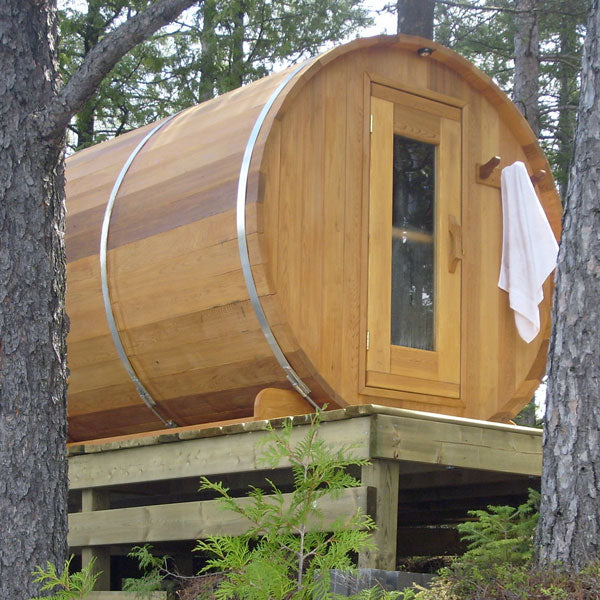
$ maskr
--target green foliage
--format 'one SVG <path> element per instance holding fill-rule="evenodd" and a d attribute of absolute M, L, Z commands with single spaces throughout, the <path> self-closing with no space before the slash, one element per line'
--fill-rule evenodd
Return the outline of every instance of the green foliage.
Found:
<path fill-rule="evenodd" d="M 53 595 L 33 598 L 30 600 L 48 600 L 49 598 L 55 600 L 83 600 L 93 589 L 100 572 L 93 573 L 94 563 L 95 562 L 93 558 L 88 565 L 80 571 L 72 574 L 69 573 L 69 569 L 73 556 L 71 556 L 65 563 L 62 573 L 58 573 L 55 566 L 48 562 L 45 569 L 39 566 L 34 571 L 34 581 L 41 584 L 40 589 L 41 592 L 52 590 Z"/>
<path fill-rule="evenodd" d="M 353 445 L 348 444 L 335 449 L 318 437 L 320 416 L 315 414 L 304 437 L 293 443 L 291 420 L 285 420 L 281 429 L 272 429 L 264 442 L 260 464 L 275 469 L 283 462 L 291 466 L 295 488 L 287 497 L 270 481 L 265 482 L 267 491 L 252 487 L 247 498 L 235 499 L 221 483 L 202 478 L 200 490 L 215 492 L 224 510 L 234 511 L 251 525 L 245 536 L 214 536 L 198 541 L 195 549 L 206 555 L 206 565 L 198 577 L 186 581 L 168 568 L 168 557 L 154 557 L 148 546 L 135 547 L 130 554 L 145 572 L 143 578 L 126 580 L 123 589 L 147 596 L 153 591 L 163 589 L 166 575 L 179 580 L 181 598 L 231 600 L 306 600 L 315 598 L 331 599 L 329 569 L 353 570 L 352 554 L 373 547 L 369 536 L 375 525 L 371 518 L 358 512 L 348 517 L 342 517 L 322 532 L 323 513 L 321 508 L 324 499 L 338 497 L 347 489 L 361 484 L 347 472 L 348 467 L 365 466 L 368 462 L 353 456 Z M 368 599 L 393 600 L 399 595 L 375 588 L 357 595 L 356 600 Z"/>
<path fill-rule="evenodd" d="M 440 570 L 440 576 L 429 590 L 406 591 L 403 600 L 452 600 L 482 598 L 499 584 L 509 594 L 519 594 L 521 590 L 526 588 L 528 569 L 533 558 L 534 546 L 534 536 L 538 519 L 539 493 L 531 490 L 528 501 L 516 508 L 508 506 L 489 506 L 487 510 L 473 510 L 468 513 L 474 519 L 458 525 L 462 540 L 468 543 L 468 551 L 453 561 L 451 565 Z M 508 596 L 517 599 L 520 595 Z"/>
<path fill-rule="evenodd" d="M 468 542 L 468 551 L 461 557 L 462 561 L 486 567 L 498 563 L 525 564 L 533 558 L 533 542 L 539 516 L 538 510 L 541 494 L 531 489 L 527 502 L 516 508 L 508 506 L 489 506 L 487 510 L 471 510 L 468 514 L 476 519 L 458 525 L 458 530 L 461 535 L 462 540 Z"/>
<path fill-rule="evenodd" d="M 164 589 L 165 575 L 169 572 L 167 566 L 168 556 L 159 557 L 155 556 L 151 553 L 151 546 L 147 545 L 133 547 L 127 556 L 138 561 L 139 568 L 143 573 L 142 577 L 138 578 L 126 578 L 123 582 L 123 590 L 134 593 L 141 598 L 146 598 L 151 596 L 152 592 Z"/>
<path fill-rule="evenodd" d="M 323 518 L 320 502 L 327 497 L 338 498 L 345 488 L 358 486 L 359 482 L 347 473 L 347 467 L 365 465 L 366 461 L 352 457 L 352 446 L 348 445 L 335 450 L 318 437 L 319 418 L 317 414 L 304 438 L 294 445 L 291 440 L 291 421 L 286 421 L 281 430 L 272 430 L 266 443 L 262 463 L 273 469 L 284 460 L 290 464 L 293 472 L 294 490 L 286 503 L 282 492 L 269 481 L 269 496 L 256 487 L 251 490 L 248 501 L 242 502 L 230 496 L 228 488 L 203 478 L 201 489 L 216 491 L 224 508 L 237 513 L 252 525 L 244 537 L 214 536 L 198 542 L 196 549 L 207 554 L 208 558 L 204 572 L 212 570 L 226 574 L 215 590 L 215 598 L 222 600 L 230 599 L 259 600 L 330 598 L 328 573 L 331 568 L 352 570 L 351 554 L 371 546 L 368 532 L 374 528 L 374 523 L 369 517 L 358 512 L 350 517 L 338 519 L 326 532 L 319 531 Z"/>
<path fill-rule="evenodd" d="M 575 121 L 579 92 L 579 75 L 584 35 L 584 28 L 589 0 L 545 0 L 540 6 L 538 17 L 539 24 L 540 58 L 539 95 L 541 126 L 540 141 L 546 153 L 562 192 L 566 191 L 566 185 L 573 147 Z M 452 48 L 471 61 L 489 75 L 507 94 L 511 95 L 514 66 L 514 43 L 515 27 L 514 0 L 462 0 L 458 2 L 436 2 L 435 40 Z"/>
<path fill-rule="evenodd" d="M 352 596 L 350 600 L 401 600 L 405 597 L 402 591 L 387 591 L 377 586 L 373 587 L 362 591 Z"/>
<path fill-rule="evenodd" d="M 74 148 L 79 149 L 158 119 L 267 75 L 275 66 L 300 60 L 317 54 L 323 47 L 346 38 L 361 27 L 369 24 L 370 20 L 360 0 L 205 0 L 197 8 L 186 11 L 178 22 L 160 31 L 151 39 L 137 46 L 118 63 L 71 125 Z M 63 79 L 67 80 L 93 46 L 105 35 L 125 20 L 148 5 L 150 0 L 87 0 L 83 3 L 70 0 L 60 15 L 60 66 Z"/>
<path fill-rule="evenodd" d="M 534 539 L 538 518 L 539 494 L 531 489 L 528 501 L 517 508 L 506 506 L 491 506 L 486 510 L 469 511 L 474 520 L 458 525 L 462 539 L 468 543 L 468 552 L 454 560 L 451 566 L 443 568 L 430 589 L 405 590 L 401 600 L 530 600 L 534 598 L 538 600 L 597 600 L 600 596 L 600 565 L 596 564 L 578 574 L 566 572 L 557 565 L 540 571 L 534 564 Z"/>

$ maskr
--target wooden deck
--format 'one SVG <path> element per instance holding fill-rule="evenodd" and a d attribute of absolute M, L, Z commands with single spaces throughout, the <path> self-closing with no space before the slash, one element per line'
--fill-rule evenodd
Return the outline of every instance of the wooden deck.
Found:
<path fill-rule="evenodd" d="M 363 485 L 346 491 L 341 498 L 325 501 L 323 528 L 341 515 L 354 513 L 357 507 L 374 518 L 379 528 L 374 535 L 379 550 L 359 556 L 359 566 L 394 570 L 398 556 L 440 553 L 444 544 L 456 544 L 455 532 L 447 526 L 465 518 L 467 509 L 485 507 L 488 503 L 511 504 L 522 501 L 529 487 L 536 487 L 541 473 L 541 430 L 377 406 L 365 405 L 324 413 L 319 435 L 334 447 L 353 442 L 355 456 L 369 459 L 371 464 L 356 472 Z M 250 485 L 260 485 L 266 475 L 285 491 L 291 489 L 289 464 L 265 473 L 256 443 L 267 435 L 265 420 L 171 433 L 166 431 L 143 437 L 122 438 L 69 446 L 70 508 L 68 541 L 74 552 L 81 553 L 84 563 L 96 555 L 98 568 L 104 571 L 97 587 L 100 591 L 110 589 L 110 555 L 124 555 L 132 545 L 146 542 L 171 545 L 220 533 L 237 535 L 249 526 L 236 515 L 220 511 L 215 500 L 197 491 L 200 475 L 223 481 L 235 494 L 244 495 Z M 309 416 L 294 417 L 293 438 L 301 439 L 308 424 Z M 281 420 L 270 421 L 275 427 Z"/>

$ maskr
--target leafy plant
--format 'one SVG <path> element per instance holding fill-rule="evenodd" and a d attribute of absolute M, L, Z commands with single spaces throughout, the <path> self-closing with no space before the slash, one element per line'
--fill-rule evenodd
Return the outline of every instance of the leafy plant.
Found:
<path fill-rule="evenodd" d="M 525 503 L 516 508 L 509 506 L 488 506 L 488 510 L 471 510 L 468 514 L 476 519 L 458 525 L 457 528 L 463 541 L 468 542 L 468 550 L 461 559 L 464 562 L 472 562 L 482 566 L 490 566 L 500 563 L 525 564 L 533 558 L 533 540 L 539 516 L 538 510 L 540 499 L 540 494 L 534 490 L 530 490 L 529 498 Z"/>
<path fill-rule="evenodd" d="M 73 555 L 65 563 L 62 573 L 58 574 L 56 568 L 52 563 L 48 562 L 45 569 L 39 566 L 37 566 L 34 572 L 34 581 L 41 584 L 40 591 L 53 590 L 53 596 L 37 597 L 30 600 L 48 600 L 49 598 L 55 600 L 83 600 L 93 589 L 97 579 L 101 572 L 93 572 L 95 560 L 94 558 L 80 571 L 71 574 L 69 570 Z"/>
<path fill-rule="evenodd" d="M 169 556 L 158 557 L 151 554 L 151 547 L 147 544 L 143 546 L 134 546 L 127 556 L 137 560 L 139 568 L 144 574 L 138 578 L 127 578 L 123 580 L 123 591 L 133 592 L 142 598 L 151 596 L 153 592 L 162 589 L 163 582 L 170 573 L 168 566 Z"/>
<path fill-rule="evenodd" d="M 291 420 L 286 420 L 281 430 L 272 429 L 266 442 L 262 463 L 274 469 L 284 460 L 292 466 L 294 489 L 287 500 L 273 482 L 268 481 L 269 496 L 258 488 L 251 488 L 248 501 L 243 502 L 231 496 L 228 489 L 221 484 L 202 479 L 201 489 L 216 492 L 224 508 L 233 511 L 248 521 L 251 529 L 243 536 L 213 536 L 197 542 L 196 550 L 207 553 L 208 559 L 203 572 L 215 570 L 226 574 L 215 590 L 217 600 L 235 599 L 254 600 L 303 600 L 315 597 L 330 598 L 329 570 L 334 568 L 352 570 L 351 554 L 373 546 L 368 533 L 375 527 L 372 519 L 358 511 L 349 517 L 337 519 L 324 533 L 322 505 L 325 498 L 338 498 L 346 488 L 358 486 L 360 482 L 347 473 L 347 467 L 366 465 L 367 461 L 353 457 L 351 444 L 335 450 L 318 437 L 319 415 L 315 415 L 304 438 L 294 445 L 291 440 L 292 431 Z"/>
<path fill-rule="evenodd" d="M 366 589 L 352 596 L 352 600 L 401 600 L 405 597 L 402 591 L 387 591 L 379 586 L 374 586 L 374 587 Z"/>
<path fill-rule="evenodd" d="M 214 536 L 198 541 L 195 550 L 207 554 L 206 564 L 199 576 L 187 580 L 169 570 L 167 557 L 159 558 L 152 556 L 149 546 L 135 547 L 130 555 L 137 559 L 145 575 L 140 580 L 126 580 L 125 589 L 146 595 L 160 588 L 165 577 L 179 579 L 181 598 L 197 599 L 206 598 L 241 600 L 305 600 L 317 597 L 324 600 L 334 597 L 330 590 L 329 569 L 353 570 L 352 554 L 374 547 L 369 534 L 375 528 L 372 519 L 359 511 L 348 517 L 341 517 L 325 528 L 322 508 L 328 498 L 339 498 L 346 488 L 359 486 L 361 482 L 347 473 L 348 467 L 366 465 L 367 461 L 353 456 L 353 445 L 345 445 L 335 450 L 318 436 L 320 416 L 314 415 L 306 434 L 299 442 L 293 444 L 291 419 L 284 421 L 281 429 L 272 428 L 264 443 L 264 451 L 259 463 L 269 468 L 276 468 L 284 461 L 292 467 L 294 490 L 287 496 L 270 480 L 266 481 L 267 492 L 253 486 L 247 498 L 239 499 L 231 496 L 227 487 L 202 477 L 200 489 L 216 493 L 224 509 L 235 512 L 249 523 L 248 532 L 240 536 Z M 379 590 L 356 596 L 361 599 L 393 600 L 396 596 Z"/>
<path fill-rule="evenodd" d="M 530 490 L 529 500 L 517 508 L 506 506 L 489 506 L 487 510 L 469 511 L 474 520 L 459 525 L 458 529 L 469 548 L 465 554 L 455 559 L 449 567 L 442 568 L 429 590 L 418 586 L 413 590 L 405 590 L 401 600 L 565 600 L 572 598 L 580 600 L 597 600 L 600 596 L 600 564 L 596 563 L 577 574 L 563 570 L 560 565 L 553 565 L 540 571 L 534 564 L 534 539 L 538 518 L 539 493 Z"/>

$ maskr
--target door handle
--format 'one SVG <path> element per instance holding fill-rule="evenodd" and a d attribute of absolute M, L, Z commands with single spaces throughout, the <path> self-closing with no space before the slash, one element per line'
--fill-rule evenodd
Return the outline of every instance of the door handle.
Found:
<path fill-rule="evenodd" d="M 462 243 L 462 227 L 458 222 L 454 215 L 449 215 L 448 222 L 450 237 L 450 248 L 448 269 L 451 274 L 455 272 L 459 262 L 463 260 Z"/>

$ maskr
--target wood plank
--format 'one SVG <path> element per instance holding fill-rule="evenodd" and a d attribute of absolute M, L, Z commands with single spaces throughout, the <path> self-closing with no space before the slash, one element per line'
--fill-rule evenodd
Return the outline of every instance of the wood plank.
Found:
<path fill-rule="evenodd" d="M 374 97 L 371 100 L 371 112 L 373 123 L 371 138 L 369 206 L 368 290 L 367 324 L 369 339 L 369 347 L 367 351 L 367 367 L 369 371 L 389 372 L 390 368 L 391 260 L 392 203 L 388 200 L 392 197 L 393 133 L 393 103 Z"/>
<path fill-rule="evenodd" d="M 440 118 L 435 115 L 408 107 L 404 105 L 395 103 L 394 106 L 394 132 L 401 135 L 427 143 L 436 145 L 440 143 Z"/>
<path fill-rule="evenodd" d="M 431 412 L 453 416 L 463 416 L 464 408 L 464 404 L 462 399 L 411 393 L 412 392 L 370 387 L 365 387 L 361 389 L 361 400 L 378 406 L 410 410 L 408 411 Z"/>
<path fill-rule="evenodd" d="M 214 535 L 241 535 L 250 528 L 251 523 L 236 513 L 224 511 L 221 503 L 215 499 L 206 501 L 190 502 L 98 511 L 91 513 L 70 513 L 69 519 L 68 545 L 72 547 L 202 539 Z M 323 498 L 318 502 L 322 515 L 322 520 L 317 518 L 310 520 L 308 525 L 311 530 L 324 531 L 335 522 L 354 515 L 358 509 L 364 514 L 368 514 L 367 487 L 345 489 L 338 498 Z M 284 506 L 289 506 L 292 494 L 284 494 Z M 243 498 L 238 501 L 243 505 L 249 505 L 252 499 Z"/>
<path fill-rule="evenodd" d="M 428 494 L 430 489 L 437 490 L 433 493 L 443 493 L 448 489 L 464 489 L 466 494 L 475 488 L 485 488 L 515 482 L 529 482 L 531 487 L 536 487 L 540 484 L 536 477 L 509 474 L 491 471 L 481 471 L 470 469 L 448 468 L 440 466 L 438 471 L 411 472 L 402 478 L 402 492 L 409 494 L 413 491 L 417 494 Z M 401 463 L 401 470 L 404 465 L 415 466 L 419 463 Z M 430 469 L 430 465 L 421 464 L 422 468 Z"/>
<path fill-rule="evenodd" d="M 106 590 L 110 590 L 110 551 L 106 548 L 101 548 L 83 547 L 81 551 L 82 563 L 82 568 L 87 567 L 93 559 L 94 563 L 93 573 L 97 573 L 98 575 L 94 589 L 98 591 Z M 93 511 L 103 511 L 109 509 L 110 505 L 110 501 L 109 492 L 105 490 L 93 490 L 87 489 L 82 491 L 82 514 L 89 514 Z"/>
<path fill-rule="evenodd" d="M 437 395 L 454 398 L 460 398 L 460 385 L 452 382 L 440 381 L 403 375 L 400 381 L 397 377 L 397 373 L 391 374 L 368 370 L 366 380 L 367 386 L 375 388 L 396 389 L 408 391 L 416 394 Z"/>
<path fill-rule="evenodd" d="M 376 531 L 371 535 L 376 547 L 375 551 L 367 550 L 359 555 L 358 568 L 366 568 L 383 569 L 392 571 L 396 569 L 396 551 L 397 535 L 399 475 L 399 465 L 398 461 L 382 460 L 372 460 L 371 464 L 361 468 L 361 482 L 365 485 L 374 487 L 376 491 L 375 520 L 377 527 Z"/>
<path fill-rule="evenodd" d="M 354 55 L 352 64 L 349 57 L 345 59 L 347 76 L 346 167 L 344 215 L 343 287 L 342 294 L 344 299 L 342 321 L 341 368 L 342 372 L 340 394 L 344 405 L 359 403 L 359 391 L 363 383 L 366 366 L 368 243 L 368 204 L 370 135 L 369 130 L 370 116 L 370 84 L 365 75 L 366 60 L 364 56 Z"/>
<path fill-rule="evenodd" d="M 375 421 L 373 456 L 377 457 L 437 464 L 469 468 L 540 476 L 541 470 L 541 440 L 539 435 L 523 431 L 497 430 L 480 427 L 470 423 L 461 424 L 438 421 L 423 421 L 399 418 L 378 414 Z"/>
<path fill-rule="evenodd" d="M 297 150 L 304 155 L 303 159 L 304 197 L 296 197 L 294 201 L 301 207 L 300 235 L 299 244 L 294 250 L 300 254 L 300 282 L 302 293 L 297 295 L 298 333 L 298 340 L 306 355 L 313 365 L 319 365 L 322 346 L 324 342 L 323 333 L 323 323 L 320 312 L 324 272 L 322 251 L 326 234 L 324 230 L 324 202 L 332 200 L 324 197 L 324 169 L 326 148 L 324 134 L 326 124 L 323 100 L 324 94 L 324 81 L 323 72 L 319 72 L 313 79 L 307 93 L 303 127 L 304 131 L 304 145 Z M 308 203 L 304 198 L 312 198 Z M 315 326 L 305 326 L 313 322 Z"/>
<path fill-rule="evenodd" d="M 347 115 L 348 73 L 344 63 L 338 69 L 329 71 L 325 80 L 322 100 L 324 116 L 324 126 L 322 134 L 324 141 L 323 186 L 322 267 L 320 298 L 315 309 L 319 311 L 319 317 L 321 325 L 321 341 L 319 353 L 318 370 L 330 385 L 339 392 L 341 386 L 342 366 L 343 306 L 349 300 L 344 297 L 344 224 L 346 209 L 347 147 L 347 136 L 346 125 Z"/>
<path fill-rule="evenodd" d="M 376 83 L 372 83 L 372 93 L 374 97 L 380 98 L 397 104 L 401 104 L 413 109 L 434 114 L 440 117 L 450 119 L 457 121 L 461 121 L 461 113 L 460 109 L 416 94 L 406 92 Z M 421 94 L 428 94 L 425 90 Z"/>
<path fill-rule="evenodd" d="M 462 259 L 452 273 L 448 268 L 448 258 L 451 254 L 450 225 L 452 218 L 460 229 L 462 222 L 462 171 L 460 163 L 456 164 L 457 152 L 463 158 L 462 141 L 462 122 L 443 118 L 440 122 L 440 136 L 442 141 L 438 150 L 438 176 L 436 197 L 436 228 L 440 231 L 436 236 L 436 259 L 435 274 L 436 294 L 435 300 L 436 322 L 436 348 L 440 355 L 439 369 L 437 375 L 440 380 L 460 383 L 461 365 L 461 327 L 462 299 L 461 295 L 462 269 Z M 462 239 L 454 242 L 459 246 L 455 250 L 459 256 L 463 256 Z"/>
<path fill-rule="evenodd" d="M 69 461 L 69 478 L 71 490 L 153 481 L 169 480 L 187 477 L 195 477 L 249 471 L 260 468 L 259 461 L 262 451 L 256 448 L 257 443 L 269 434 L 264 431 L 253 431 L 240 435 L 231 435 L 182 441 L 175 444 L 163 444 L 110 451 L 84 455 L 70 456 Z M 319 434 L 325 442 L 338 448 L 344 443 L 357 443 L 353 449 L 354 455 L 361 458 L 369 458 L 370 416 L 341 421 L 327 422 L 321 425 Z M 295 444 L 305 435 L 306 427 L 297 426 L 292 433 L 292 440 Z M 282 462 L 282 468 L 290 465 Z"/>

